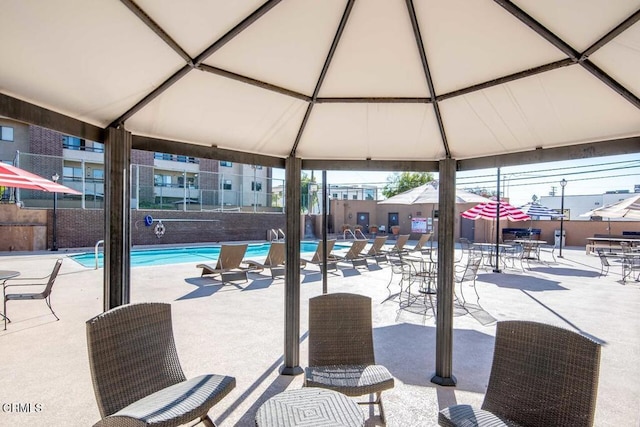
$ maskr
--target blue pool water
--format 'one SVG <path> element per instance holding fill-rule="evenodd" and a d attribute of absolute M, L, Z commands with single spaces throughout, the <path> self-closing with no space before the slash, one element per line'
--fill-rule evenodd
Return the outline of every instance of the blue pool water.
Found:
<path fill-rule="evenodd" d="M 131 250 L 131 267 L 144 266 L 153 266 L 179 263 L 198 262 L 207 262 L 216 261 L 219 255 L 220 250 L 220 246 L 204 246 L 200 247 L 181 247 L 157 249 Z M 247 250 L 245 257 L 247 259 L 265 257 L 269 250 L 269 243 L 260 243 L 256 244 L 249 244 Z M 86 267 L 95 268 L 95 253 L 89 252 L 69 257 Z M 301 252 L 315 252 L 317 246 L 317 242 L 301 242 Z M 101 268 L 103 265 L 103 254 L 99 253 L 98 263 Z M 335 248 L 340 249 L 338 244 Z"/>

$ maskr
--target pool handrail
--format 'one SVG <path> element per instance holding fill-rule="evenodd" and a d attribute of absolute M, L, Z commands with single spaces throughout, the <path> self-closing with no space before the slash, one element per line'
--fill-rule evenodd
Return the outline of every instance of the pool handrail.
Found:
<path fill-rule="evenodd" d="M 99 260 L 98 249 L 100 244 L 104 244 L 104 240 L 99 240 L 96 244 L 94 248 L 95 260 L 95 269 L 98 269 L 99 267 Z"/>

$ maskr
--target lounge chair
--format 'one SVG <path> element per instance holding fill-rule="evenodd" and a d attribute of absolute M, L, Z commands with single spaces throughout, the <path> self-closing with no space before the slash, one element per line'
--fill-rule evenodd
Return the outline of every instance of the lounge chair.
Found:
<path fill-rule="evenodd" d="M 405 252 L 404 247 L 409 239 L 410 235 L 406 234 L 407 235 L 399 235 L 393 247 L 384 252 L 389 256 L 400 256 Z"/>
<path fill-rule="evenodd" d="M 16 278 L 5 280 L 3 287 L 3 306 L 4 328 L 6 330 L 7 321 L 11 322 L 7 316 L 7 302 L 14 300 L 44 300 L 51 312 L 58 321 L 59 319 L 51 305 L 51 292 L 62 263 L 62 259 L 58 259 L 55 264 L 51 274 L 47 276 L 39 278 Z M 44 286 L 44 289 L 40 292 L 18 293 L 11 293 L 7 294 L 7 288 L 18 287 L 23 287 Z M 21 281 L 22 279 L 31 282 L 29 283 L 6 283 L 8 282 Z M 48 279 L 46 283 L 33 283 L 33 281 L 40 281 L 45 279 Z"/>
<path fill-rule="evenodd" d="M 365 296 L 346 293 L 335 293 L 317 296 L 309 300 L 309 332 L 308 336 L 309 352 L 309 362 L 305 372 L 305 386 L 325 388 L 340 392 L 348 396 L 361 396 L 375 393 L 376 397 L 374 401 L 359 402 L 360 404 L 379 405 L 380 417 L 384 423 L 384 414 L 381 396 L 382 391 L 394 388 L 394 379 L 386 367 L 376 364 L 373 343 L 371 298 Z"/>
<path fill-rule="evenodd" d="M 410 253 L 417 252 L 423 253 L 424 249 L 425 251 L 424 245 L 429 242 L 430 238 L 431 240 L 432 233 L 425 233 L 420 236 L 420 238 L 416 244 L 414 248 L 406 250 Z"/>
<path fill-rule="evenodd" d="M 358 266 L 367 266 L 366 256 L 363 253 L 366 246 L 368 242 L 367 240 L 354 240 L 351 246 L 347 252 L 343 254 L 334 254 L 334 257 L 341 261 L 351 261 L 355 269 Z"/>
<path fill-rule="evenodd" d="M 439 425 L 448 427 L 463 426 L 592 426 L 594 421 L 598 383 L 601 345 L 578 333 L 550 325 L 528 321 L 503 321 L 497 323 L 493 361 L 487 389 L 481 409 L 463 404 L 454 405 L 441 410 L 438 419 Z"/>
<path fill-rule="evenodd" d="M 376 263 L 384 262 L 388 261 L 386 253 L 383 249 L 388 237 L 386 234 L 382 236 L 377 236 L 368 251 L 366 255 L 367 257 L 371 257 L 375 259 Z"/>
<path fill-rule="evenodd" d="M 247 249 L 248 244 L 228 245 L 223 244 L 220 249 L 220 253 L 216 265 L 214 266 L 202 263 L 197 265 L 196 268 L 202 268 L 201 277 L 207 275 L 220 275 L 220 279 L 223 284 L 229 281 L 243 279 L 248 282 L 247 273 L 248 268 L 240 267 Z"/>
<path fill-rule="evenodd" d="M 271 242 L 269 250 L 264 262 L 262 263 L 252 260 L 246 260 L 242 262 L 247 265 L 250 271 L 262 271 L 266 269 L 270 269 L 272 277 L 273 278 L 284 275 L 285 251 L 285 242 Z"/>
<path fill-rule="evenodd" d="M 160 303 L 126 304 L 100 314 L 86 322 L 86 331 L 91 377 L 101 419 L 95 426 L 101 427 L 118 426 L 180 426 L 196 419 L 206 426 L 215 426 L 208 414 L 209 410 L 235 387 L 235 378 L 227 375 L 206 374 L 187 379 L 180 365 L 172 329 L 171 305 Z"/>
<path fill-rule="evenodd" d="M 323 248 L 322 241 L 319 241 L 317 245 L 316 250 L 312 257 L 309 259 L 301 259 L 301 264 L 303 268 L 306 266 L 306 263 L 314 264 L 322 267 L 323 259 Z M 327 270 L 337 270 L 337 259 L 332 253 L 336 240 L 332 239 L 333 240 L 327 240 Z"/>

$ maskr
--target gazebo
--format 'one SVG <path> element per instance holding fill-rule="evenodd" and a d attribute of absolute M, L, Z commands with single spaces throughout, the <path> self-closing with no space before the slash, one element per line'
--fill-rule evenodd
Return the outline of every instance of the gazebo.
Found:
<path fill-rule="evenodd" d="M 130 199 L 130 148 L 286 168 L 287 255 L 284 374 L 299 373 L 300 278 L 298 272 L 300 229 L 300 170 L 374 170 L 438 172 L 440 182 L 439 261 L 435 383 L 455 385 L 452 369 L 452 326 L 453 230 L 456 171 L 640 152 L 640 49 L 640 3 L 633 1 L 568 0 L 561 3 L 546 1 L 329 0 L 313 2 L 274 0 L 175 2 L 148 0 L 107 0 L 99 2 L 21 0 L 5 3 L 0 18 L 3 60 L 0 70 L 0 115 L 105 144 L 105 232 L 104 309 L 129 303 Z"/>

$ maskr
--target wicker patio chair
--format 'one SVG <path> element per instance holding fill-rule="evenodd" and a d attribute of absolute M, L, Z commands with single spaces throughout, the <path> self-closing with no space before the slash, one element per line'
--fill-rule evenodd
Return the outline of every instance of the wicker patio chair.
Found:
<path fill-rule="evenodd" d="M 439 411 L 439 426 L 569 426 L 576 427 L 593 425 L 597 391 L 601 345 L 582 335 L 554 326 L 528 321 L 501 321 L 497 325 L 493 362 L 487 390 L 481 410 L 467 405 L 455 405 Z"/>
<path fill-rule="evenodd" d="M 245 282 L 248 281 L 247 272 L 249 269 L 241 266 L 245 254 L 248 246 L 247 244 L 239 244 L 227 245 L 223 244 L 220 248 L 219 256 L 215 266 L 204 263 L 195 266 L 202 269 L 201 276 L 210 275 L 220 275 L 220 279 L 223 284 L 229 281 L 243 279 Z"/>
<path fill-rule="evenodd" d="M 6 331 L 7 323 L 11 321 L 7 316 L 7 302 L 18 300 L 44 300 L 44 301 L 56 319 L 59 320 L 51 305 L 51 292 L 61 266 L 63 259 L 58 259 L 55 264 L 51 274 L 47 276 L 38 278 L 19 278 L 7 279 L 3 284 L 3 308 L 4 328 Z M 40 292 L 7 293 L 7 288 L 18 287 L 33 287 L 35 286 L 44 286 L 44 289 Z M 47 283 L 34 283 L 34 281 L 40 281 L 48 278 Z M 16 283 L 16 281 L 24 281 L 30 282 L 28 283 Z"/>
<path fill-rule="evenodd" d="M 171 308 L 170 304 L 154 303 L 141 303 L 121 306 L 101 314 L 86 322 L 87 340 L 90 368 L 95 395 L 102 419 L 95 426 L 103 427 L 112 426 L 124 427 L 139 426 L 177 426 L 197 419 L 209 427 L 215 425 L 206 413 L 235 387 L 235 377 L 207 374 L 187 380 L 180 365 L 175 345 L 172 329 Z"/>
<path fill-rule="evenodd" d="M 385 366 L 375 364 L 373 340 L 371 299 L 365 296 L 346 293 L 335 293 L 317 296 L 309 300 L 309 365 L 305 370 L 305 386 L 331 389 L 349 396 L 376 395 L 375 401 L 370 399 L 359 404 L 378 404 L 381 418 L 384 422 L 384 413 L 381 392 L 394 387 L 394 379 Z"/>

